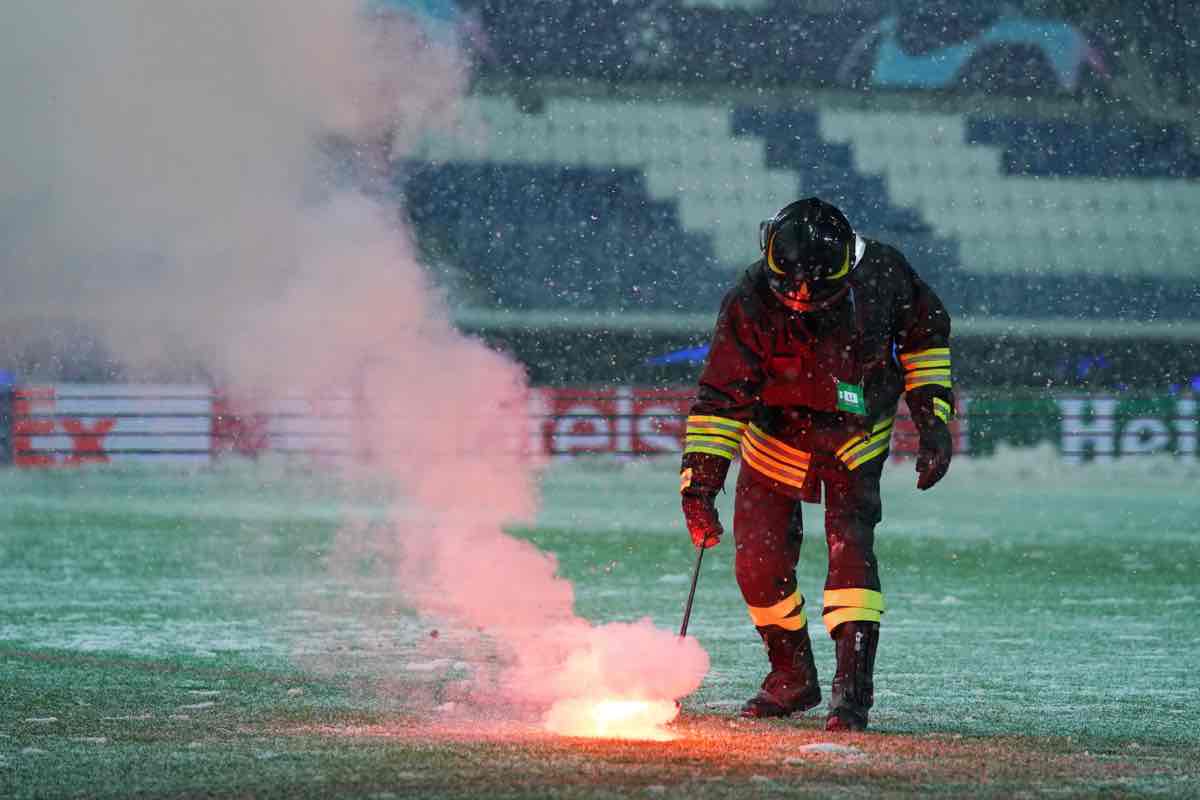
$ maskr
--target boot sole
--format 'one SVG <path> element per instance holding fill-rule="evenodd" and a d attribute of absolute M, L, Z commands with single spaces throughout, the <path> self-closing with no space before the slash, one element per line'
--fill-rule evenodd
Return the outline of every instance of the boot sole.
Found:
<path fill-rule="evenodd" d="M 825 730 L 829 732 L 864 732 L 867 728 L 867 721 L 848 720 L 836 714 L 831 714 L 826 718 Z"/>
<path fill-rule="evenodd" d="M 804 713 L 820 705 L 821 701 L 820 695 L 816 695 L 814 699 L 804 701 L 792 708 L 775 705 L 752 706 L 748 704 L 742 708 L 740 716 L 744 718 L 758 719 L 765 718 L 779 718 Z"/>

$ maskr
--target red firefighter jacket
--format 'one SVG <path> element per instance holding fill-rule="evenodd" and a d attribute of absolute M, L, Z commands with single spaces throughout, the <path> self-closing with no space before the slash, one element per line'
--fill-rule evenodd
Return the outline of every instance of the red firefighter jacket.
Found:
<path fill-rule="evenodd" d="M 835 305 L 820 311 L 798 312 L 785 307 L 768 288 L 763 261 L 754 263 L 723 300 L 695 403 L 689 413 L 684 453 L 685 468 L 692 453 L 729 459 L 740 454 L 743 464 L 798 492 L 803 487 L 814 456 L 835 458 L 851 470 L 887 454 L 899 398 L 904 391 L 919 429 L 948 420 L 953 408 L 950 361 L 950 319 L 941 301 L 895 248 L 872 240 L 859 239 L 866 245 L 848 278 L 849 290 Z"/>

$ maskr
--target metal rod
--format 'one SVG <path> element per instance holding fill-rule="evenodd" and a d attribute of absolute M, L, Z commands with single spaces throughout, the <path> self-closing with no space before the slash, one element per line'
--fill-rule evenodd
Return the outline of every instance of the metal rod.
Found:
<path fill-rule="evenodd" d="M 685 638 L 691 613 L 703 556 L 706 548 L 700 546 L 692 574 L 690 590 L 688 595 L 681 627 L 679 634 L 680 638 Z"/>

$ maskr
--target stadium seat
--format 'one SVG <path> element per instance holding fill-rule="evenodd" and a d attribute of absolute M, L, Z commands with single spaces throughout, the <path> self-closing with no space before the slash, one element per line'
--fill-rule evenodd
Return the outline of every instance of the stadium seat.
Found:
<path fill-rule="evenodd" d="M 686 102 L 642 103 L 608 99 L 548 98 L 539 113 L 524 113 L 511 98 L 488 96 L 469 99 L 459 130 L 424 141 L 411 161 L 446 170 L 439 180 L 462 195 L 442 201 L 444 215 L 473 230 L 468 250 L 502 264 L 507 283 L 488 289 L 509 303 L 534 302 L 510 295 L 523 285 L 541 305 L 568 297 L 594 304 L 652 303 L 651 293 L 626 298 L 613 280 L 640 280 L 627 262 L 642 257 L 642 243 L 684 242 L 682 250 L 724 282 L 755 255 L 757 222 L 797 196 L 815 193 L 841 205 L 864 234 L 907 245 L 920 256 L 922 272 L 940 275 L 949 303 L 984 304 L 1023 295 L 1016 288 L 1036 270 L 1046 294 L 1026 293 L 1027 314 L 1054 314 L 1062 309 L 1052 292 L 1068 292 L 1079 277 L 1106 274 L 1137 280 L 1183 280 L 1192 275 L 1200 214 L 1200 185 L 1183 177 L 1197 172 L 1172 129 L 1151 136 L 1073 123 L 1041 123 L 961 114 L 787 109 Z M 519 260 L 565 260 L 606 276 L 582 289 L 545 267 L 532 282 L 516 275 Z M 481 197 L 471 198 L 472 181 L 493 182 Z M 1112 148 L 1123 147 L 1138 158 L 1118 164 Z M 418 179 L 413 188 L 426 206 L 432 201 Z M 563 230 L 580 230 L 571 253 Z M 524 218 L 535 235 L 516 233 Z M 1147 264 L 1146 251 L 1162 256 Z"/>

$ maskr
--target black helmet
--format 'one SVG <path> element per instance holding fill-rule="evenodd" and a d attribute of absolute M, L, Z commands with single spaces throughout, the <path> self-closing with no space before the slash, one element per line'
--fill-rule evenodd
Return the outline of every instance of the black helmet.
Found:
<path fill-rule="evenodd" d="M 826 308 L 841 298 L 849 288 L 846 279 L 854 263 L 855 235 L 845 216 L 834 206 L 816 198 L 808 198 L 788 204 L 770 220 L 760 224 L 760 246 L 766 263 L 768 284 L 781 302 L 796 311 L 811 311 Z"/>

